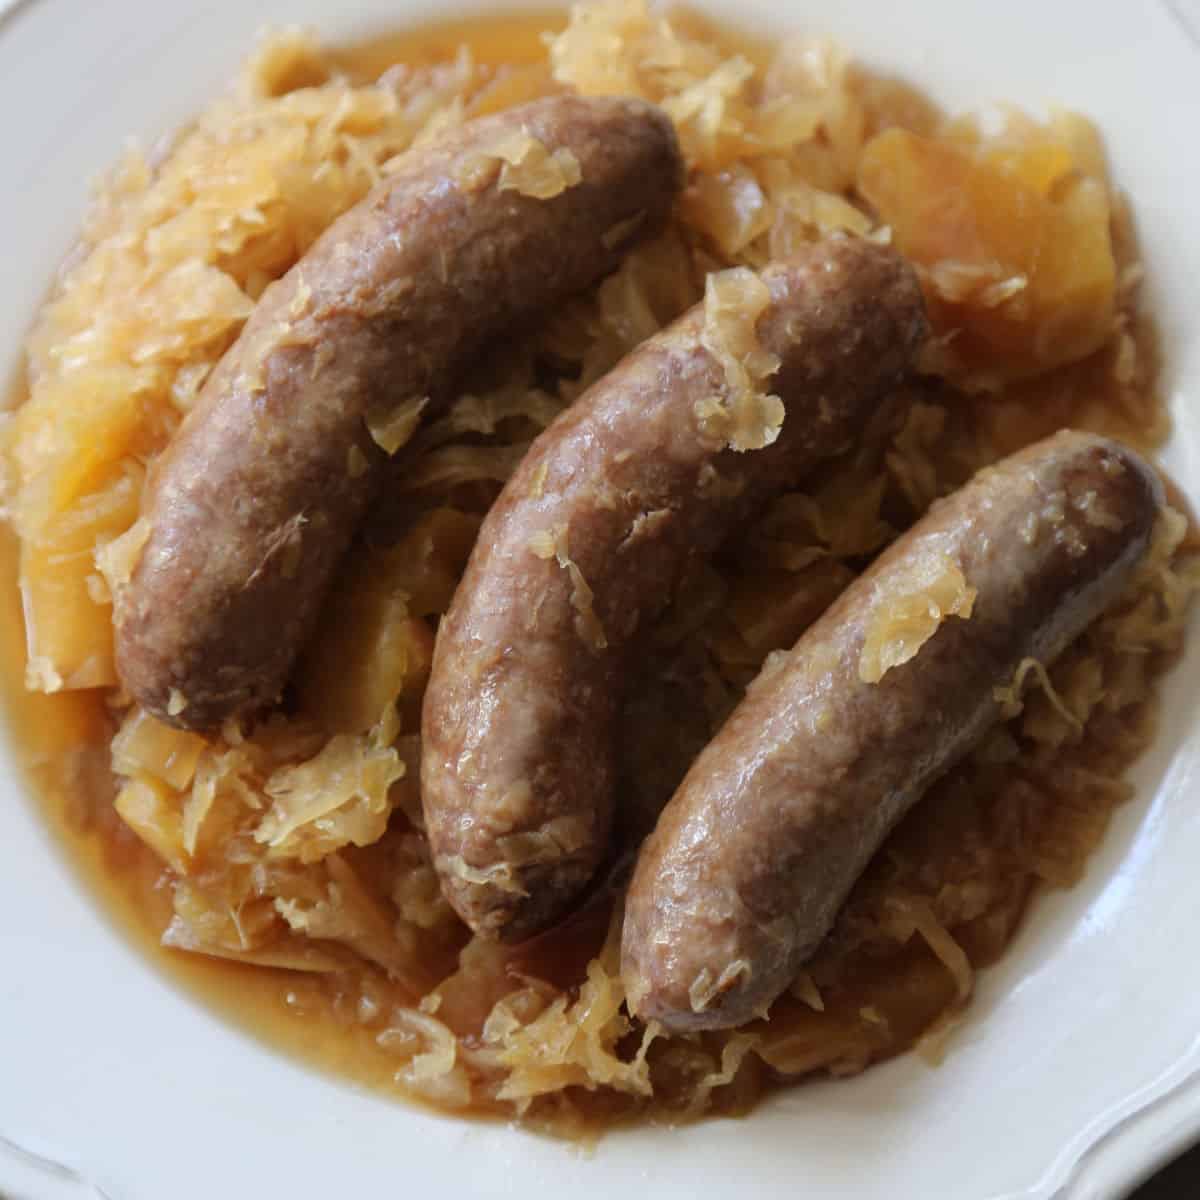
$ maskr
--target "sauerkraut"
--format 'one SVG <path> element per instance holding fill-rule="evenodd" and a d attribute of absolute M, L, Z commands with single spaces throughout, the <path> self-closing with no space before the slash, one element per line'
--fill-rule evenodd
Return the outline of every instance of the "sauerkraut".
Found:
<path fill-rule="evenodd" d="M 903 578 L 889 578 L 887 597 L 875 610 L 866 628 L 859 661 L 859 677 L 866 683 L 878 683 L 888 671 L 911 660 L 945 620 L 953 617 L 970 619 L 977 591 L 966 580 L 958 563 L 943 553 L 930 553 L 915 558 Z"/>
<path fill-rule="evenodd" d="M 1134 586 L 1049 669 L 1031 661 L 997 692 L 1008 718 L 906 820 L 859 884 L 825 944 L 765 1020 L 728 1033 L 675 1038 L 629 1017 L 616 962 L 623 873 L 619 868 L 566 925 L 520 948 L 472 940 L 442 898 L 421 823 L 417 723 L 435 635 L 488 506 L 536 433 L 630 348 L 703 298 L 706 341 L 725 383 L 697 415 L 736 451 L 769 445 L 785 417 L 753 326 L 765 298 L 753 269 L 830 230 L 894 241 L 918 263 L 938 333 L 900 429 L 879 455 L 849 454 L 806 492 L 782 496 L 709 561 L 697 562 L 649 639 L 622 720 L 621 863 L 752 678 L 790 644 L 881 548 L 976 469 L 1064 424 L 1100 429 L 1152 449 L 1167 429 L 1129 209 L 1109 178 L 1097 130 L 1071 113 L 1040 124 L 1012 109 L 995 134 L 972 119 L 947 120 L 916 91 L 859 69 L 837 45 L 801 33 L 758 48 L 682 11 L 667 17 L 636 0 L 582 3 L 543 45 L 527 22 L 506 18 L 447 57 L 443 40 L 399 63 L 377 48 L 347 55 L 296 31 L 267 36 L 233 85 L 158 155 L 130 149 L 95 194 L 79 245 L 29 338 L 29 393 L 4 431 L 8 514 L 18 536 L 26 641 L 22 726 L 31 762 L 140 921 L 173 954 L 218 963 L 225 1006 L 300 1024 L 303 1044 L 375 1084 L 452 1109 L 514 1115 L 533 1126 L 578 1135 L 639 1115 L 679 1119 L 747 1109 L 766 1091 L 819 1071 L 844 1075 L 919 1042 L 933 1049 L 971 996 L 975 971 L 1002 953 L 1035 885 L 1073 883 L 1128 788 L 1121 775 L 1153 735 L 1156 679 L 1178 651 L 1198 576 L 1188 518 L 1168 510 Z M 368 424 L 392 460 L 388 485 L 338 578 L 279 712 L 249 729 L 232 722 L 210 739 L 166 728 L 128 703 L 112 669 L 111 595 L 125 583 L 147 534 L 138 512 L 143 479 L 258 298 L 336 217 L 397 166 L 401 154 L 471 117 L 559 89 L 643 95 L 673 116 L 689 166 L 689 186 L 670 229 L 634 249 L 612 276 L 479 362 L 448 407 L 433 415 L 413 396 Z M 972 592 L 956 563 L 935 561 L 867 634 L 861 669 L 871 679 L 912 656 L 942 620 L 970 620 Z M 480 166 L 480 181 L 544 197 L 578 183 L 578 165 L 518 133 Z M 600 648 L 605 638 L 564 529 L 550 528 L 529 549 L 570 573 L 581 638 Z M 369 469 L 361 451 L 345 464 L 351 476 Z"/>
<path fill-rule="evenodd" d="M 762 449 L 777 440 L 784 418 L 784 406 L 779 397 L 765 393 L 766 380 L 779 369 L 779 359 L 760 345 L 756 332 L 756 323 L 771 301 L 766 284 L 751 270 L 742 266 L 708 275 L 703 306 L 705 317 L 700 342 L 721 367 L 724 377 L 724 390 L 697 403 L 696 414 L 704 430 L 737 451 Z"/>
<path fill-rule="evenodd" d="M 559 568 L 566 571 L 572 586 L 571 603 L 576 612 L 576 631 L 584 641 L 597 651 L 605 649 L 608 643 L 602 624 L 594 608 L 594 594 L 577 563 L 570 557 L 568 528 L 564 525 L 557 525 L 551 530 L 542 530 L 531 539 L 530 548 L 537 557 L 544 559 L 555 559 Z"/>

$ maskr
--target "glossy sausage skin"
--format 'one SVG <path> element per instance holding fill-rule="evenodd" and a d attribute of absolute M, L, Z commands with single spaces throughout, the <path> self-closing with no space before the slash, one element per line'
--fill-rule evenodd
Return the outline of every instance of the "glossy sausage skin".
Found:
<path fill-rule="evenodd" d="M 641 850 L 626 902 L 622 970 L 631 1004 L 639 1015 L 678 1031 L 736 1026 L 764 1012 L 827 933 L 852 886 L 895 823 L 1002 716 L 995 690 L 1010 685 L 1023 659 L 1050 662 L 1125 589 L 1147 549 L 1163 496 L 1156 475 L 1133 451 L 1097 436 L 1064 431 L 984 470 L 958 492 L 938 502 L 842 595 L 781 661 L 767 667 L 691 769 Z M 868 684 L 858 674 L 865 630 L 941 554 L 956 563 L 977 595 L 969 618 L 947 617 L 913 658 Z"/>
<path fill-rule="evenodd" d="M 412 397 L 441 398 L 485 342 L 613 270 L 632 242 L 663 227 L 682 182 L 683 168 L 673 128 L 664 113 L 638 100 L 559 96 L 475 121 L 430 148 L 408 153 L 398 171 L 334 223 L 282 280 L 266 291 L 239 338 L 208 379 L 198 403 L 152 471 L 142 509 L 150 534 L 130 583 L 118 598 L 115 621 L 117 667 L 126 689 L 155 716 L 183 728 L 207 730 L 230 716 L 274 703 L 313 624 L 334 570 L 376 489 L 384 456 L 367 431 L 366 418 Z M 487 152 L 522 129 L 552 150 L 569 149 L 580 166 L 581 180 L 552 198 L 539 199 L 499 185 L 500 161 Z"/>
<path fill-rule="evenodd" d="M 725 375 L 701 341 L 705 310 L 699 305 L 619 363 L 537 439 L 486 519 L 451 608 L 441 623 L 423 715 L 422 789 L 426 823 L 445 894 L 465 921 L 480 934 L 520 941 L 564 915 L 607 852 L 613 809 L 615 720 L 636 631 L 664 610 L 693 555 L 708 553 L 769 498 L 866 436 L 886 437 L 897 411 L 896 390 L 928 328 L 913 271 L 893 251 L 839 236 L 762 272 L 771 299 L 756 323 L 757 339 L 782 362 L 768 386 L 787 406 L 779 438 L 767 448 L 737 452 L 701 424 L 695 406 L 723 392 Z"/>

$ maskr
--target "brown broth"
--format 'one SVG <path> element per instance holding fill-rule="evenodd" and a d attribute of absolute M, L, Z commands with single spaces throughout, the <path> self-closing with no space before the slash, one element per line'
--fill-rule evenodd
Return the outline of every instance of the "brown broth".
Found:
<path fill-rule="evenodd" d="M 68 864 L 118 932 L 184 993 L 252 1036 L 316 1068 L 396 1096 L 392 1078 L 395 1062 L 379 1052 L 371 1030 L 313 1018 L 305 1001 L 305 977 L 295 973 L 180 952 L 161 946 L 160 937 L 171 916 L 170 892 L 158 885 L 165 873 L 161 860 L 123 824 L 111 806 L 111 790 L 97 783 L 107 765 L 107 731 L 112 727 L 104 695 L 90 691 L 47 694 L 25 689 L 26 642 L 17 575 L 19 545 L 11 526 L 0 522 L 0 693 L 11 749 L 29 802 L 48 823 Z M 533 63 L 543 55 L 542 32 L 560 30 L 566 21 L 564 11 L 534 10 L 501 15 L 487 13 L 391 34 L 334 49 L 329 57 L 353 79 L 373 79 L 396 62 L 429 63 L 452 58 L 465 44 L 480 63 Z M 104 761 L 83 795 L 79 773 L 69 764 L 82 743 L 91 743 Z M 16 410 L 28 392 L 23 380 L 13 385 L 5 411 Z"/>
<path fill-rule="evenodd" d="M 328 58 L 356 82 L 369 82 L 398 62 L 419 66 L 452 60 L 461 47 L 467 46 L 476 62 L 485 65 L 530 65 L 543 62 L 545 55 L 544 34 L 558 32 L 565 26 L 565 11 L 547 8 L 502 14 L 484 12 L 384 34 L 365 40 L 331 48 Z"/>
<path fill-rule="evenodd" d="M 355 1021 L 320 977 L 164 949 L 159 940 L 172 914 L 169 874 L 157 856 L 126 827 L 112 807 L 113 787 L 108 754 L 114 721 L 102 692 L 35 693 L 24 689 L 25 636 L 17 578 L 18 542 L 9 527 L 0 528 L 0 685 L 13 751 L 31 802 L 43 813 L 67 859 L 116 930 L 181 990 L 222 1018 L 267 1044 L 326 1072 L 397 1096 L 394 1059 L 378 1047 L 373 1026 Z M 1134 408 L 1115 382 L 1104 353 L 1010 392 L 1002 404 L 959 397 L 947 408 L 964 445 L 985 438 L 994 447 L 1016 447 L 1078 417 L 1099 423 L 1132 440 L 1154 445 L 1165 432 L 1163 412 L 1153 386 L 1157 364 L 1149 325 L 1133 330 L 1148 371 Z M 952 977 L 919 938 L 886 961 L 863 955 L 829 986 L 830 1011 L 816 1014 L 798 997 L 781 1000 L 772 1027 L 796 1028 L 799 1062 L 810 1046 L 815 1065 L 829 1065 L 820 1055 L 828 1043 L 861 1041 L 861 1013 L 883 1011 L 893 1031 L 861 1065 L 910 1046 L 954 997 Z M 537 67 L 544 59 L 543 32 L 563 27 L 563 11 L 481 15 L 381 37 L 332 51 L 331 60 L 354 80 L 372 79 L 397 61 L 424 64 L 449 59 L 465 44 L 479 63 Z M 963 818 L 962 787 L 984 806 L 1000 807 L 989 779 L 963 781 L 957 776 L 944 780 L 896 835 L 860 889 L 865 912 L 886 857 L 924 854 Z M 516 968 L 569 988 L 604 940 L 610 903 L 600 896 L 562 929 L 515 954 Z M 973 927 L 966 923 L 956 931 L 974 966 L 983 966 L 1003 954 L 1035 882 L 1035 870 L 1014 871 L 1004 902 Z M 742 1111 L 774 1083 L 767 1068 L 753 1065 L 717 1104 L 723 1111 Z M 768 58 L 767 42 L 718 28 L 699 16 L 680 16 L 681 28 L 717 32 L 722 44 L 760 63 Z M 637 1116 L 637 1108 L 603 1096 L 587 1097 L 589 1106 L 569 1130 L 576 1135 L 619 1118 Z M 1091 744 L 1071 749 L 1076 760 L 1099 763 L 1104 757 L 1102 728 Z M 813 966 L 841 969 L 836 938 Z M 1138 749 L 1121 746 L 1111 757 L 1117 775 Z M 448 997 L 442 1015 L 470 1006 L 477 996 Z M 390 1001 L 410 1002 L 399 990 L 380 983 Z M 357 980 L 344 989 L 352 1000 Z"/>
<path fill-rule="evenodd" d="M 104 698 L 96 692 L 43 693 L 28 691 L 23 683 L 26 658 L 23 620 L 16 580 L 18 545 L 13 531 L 6 525 L 0 527 L 0 580 L 4 580 L 0 610 L 0 688 L 10 747 L 28 802 L 48 824 L 70 868 L 119 934 L 181 990 L 247 1033 L 322 1070 L 374 1087 L 390 1087 L 392 1074 L 367 1031 L 308 1021 L 292 985 L 300 981 L 295 973 L 183 953 L 163 947 L 159 939 L 171 915 L 170 893 L 159 885 L 165 870 L 156 855 L 129 831 L 111 807 L 111 791 L 95 773 L 85 782 L 70 764 L 82 741 L 99 742 L 95 752 L 107 759 L 103 730 L 111 725 Z"/>

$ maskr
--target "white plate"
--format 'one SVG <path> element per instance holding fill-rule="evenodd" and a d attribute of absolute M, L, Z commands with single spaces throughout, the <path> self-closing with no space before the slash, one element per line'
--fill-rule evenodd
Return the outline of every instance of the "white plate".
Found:
<path fill-rule="evenodd" d="M 1194 932 L 1200 900 L 1200 821 L 1192 815 L 1200 771 L 1195 712 L 1200 690 L 1199 638 L 1171 678 L 1158 748 L 1137 769 L 1140 799 L 1122 810 L 1081 886 L 1043 899 L 1002 965 L 985 974 L 965 1028 L 936 1072 L 909 1056 L 847 1082 L 814 1084 L 784 1095 L 748 1120 L 611 1136 L 592 1157 L 507 1128 L 439 1119 L 315 1075 L 226 1026 L 152 970 L 96 912 L 8 771 L 0 865 L 0 1193 L 44 1200 L 101 1193 L 113 1200 L 287 1195 L 291 1200 L 393 1194 L 605 1196 L 652 1193 L 657 1199 L 751 1191 L 753 1195 L 968 1200 L 1118 1197 L 1200 1128 L 1199 961 Z M 809 0 L 710 0 L 710 7 L 750 22 L 830 31 L 860 56 L 916 79 L 953 107 L 1006 98 L 1063 103 L 1094 115 L 1106 133 L 1118 178 L 1134 193 L 1154 304 L 1163 321 L 1167 387 L 1177 423 L 1167 462 L 1192 496 L 1200 495 L 1200 342 L 1194 284 L 1200 277 L 1200 173 L 1194 147 L 1200 120 L 1200 40 L 1187 36 L 1188 12 L 1200 30 L 1196 0 L 1008 0 L 1004 5 L 928 0 L 831 5 Z M 128 133 L 150 139 L 173 128 L 228 79 L 261 24 L 302 22 L 340 38 L 461 8 L 462 0 L 140 0 L 25 0 L 0 24 L 0 112 L 4 113 L 3 267 L 0 271 L 0 367 L 16 363 L 25 329 L 84 208 L 87 180 L 112 161 Z M 66 1166 L 57 1173 L 16 1152 L 15 1145 Z"/>

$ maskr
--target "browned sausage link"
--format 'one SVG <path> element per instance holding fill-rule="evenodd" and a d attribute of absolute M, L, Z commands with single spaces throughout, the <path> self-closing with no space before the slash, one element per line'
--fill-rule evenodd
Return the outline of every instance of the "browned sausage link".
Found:
<path fill-rule="evenodd" d="M 614 725 L 628 648 L 637 629 L 665 607 L 692 556 L 710 551 L 771 495 L 798 482 L 813 466 L 845 450 L 894 405 L 889 403 L 927 329 L 919 289 L 911 270 L 895 253 L 867 242 L 835 237 L 761 273 L 770 299 L 754 326 L 760 343 L 782 363 L 768 384 L 787 406 L 779 438 L 767 448 L 737 452 L 703 420 L 704 404 L 722 393 L 726 375 L 703 343 L 705 312 L 700 305 L 630 355 L 536 440 L 486 519 L 462 582 L 439 631 L 423 716 L 422 790 L 427 827 L 445 893 L 464 920 L 480 933 L 517 941 L 560 917 L 592 875 L 606 851 L 613 809 Z"/>
<path fill-rule="evenodd" d="M 677 1030 L 729 1027 L 762 1014 L 824 937 L 853 884 L 892 827 L 934 780 L 970 749 L 1002 714 L 996 691 L 1010 685 L 1024 659 L 1048 663 L 1110 604 L 1127 583 L 1149 545 L 1162 488 L 1150 468 L 1132 451 L 1097 436 L 1063 432 L 983 471 L 957 493 L 941 501 L 842 595 L 779 664 L 767 667 L 715 738 L 699 756 L 641 851 L 628 895 L 623 935 L 623 975 L 637 1014 Z M 946 617 L 913 658 L 867 683 L 862 676 L 864 643 L 902 597 L 913 594 L 952 562 L 977 592 L 968 618 Z"/>
<path fill-rule="evenodd" d="M 274 702 L 311 627 L 334 569 L 372 497 L 382 455 L 363 420 L 412 397 L 440 397 L 485 341 L 612 270 L 634 240 L 663 226 L 682 181 L 682 165 L 672 125 L 662 112 L 638 100 L 559 96 L 473 122 L 434 147 L 409 153 L 399 171 L 334 223 L 281 281 L 268 290 L 153 472 L 143 506 L 150 534 L 130 584 L 117 601 L 116 664 L 127 690 L 158 717 L 185 728 L 212 728 L 228 715 Z M 518 158 L 525 132 L 558 158 L 564 190 L 546 199 L 522 193 L 520 179 L 502 175 L 501 149 Z M 568 152 L 579 166 L 575 183 Z"/>

